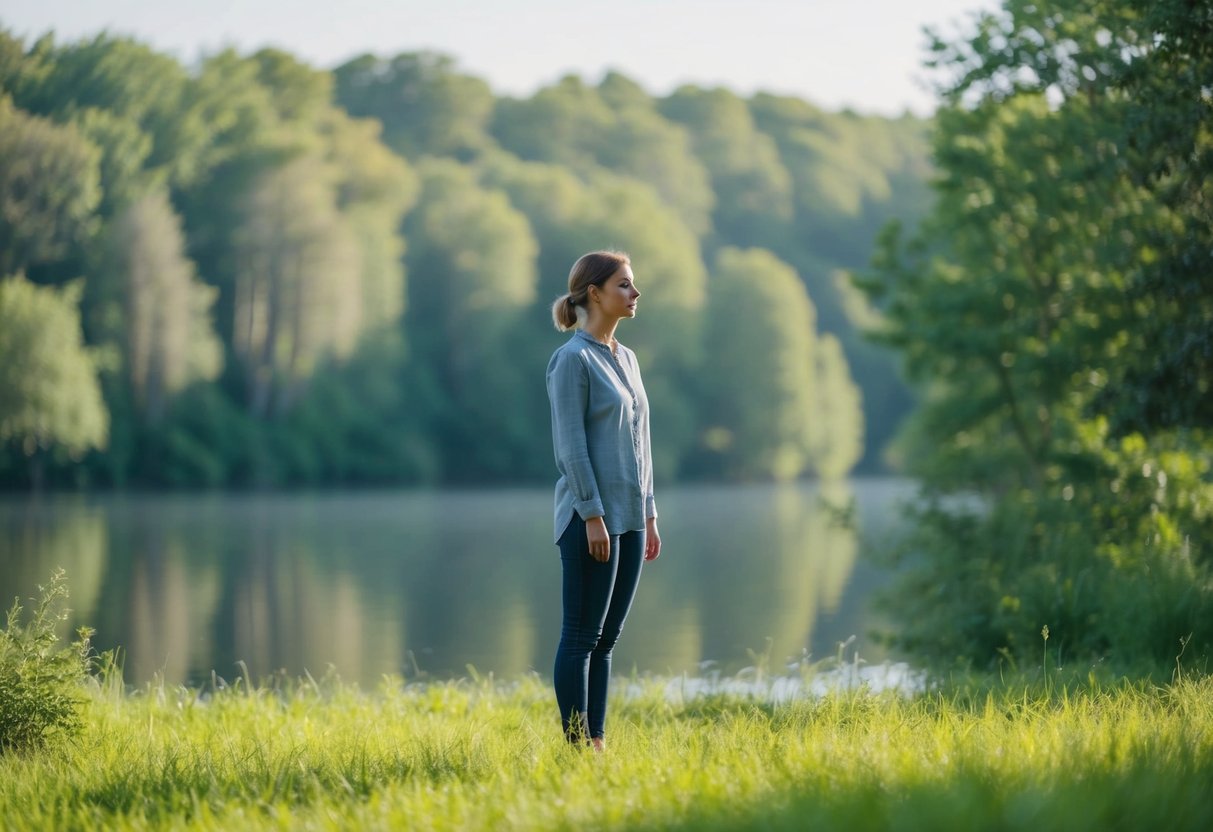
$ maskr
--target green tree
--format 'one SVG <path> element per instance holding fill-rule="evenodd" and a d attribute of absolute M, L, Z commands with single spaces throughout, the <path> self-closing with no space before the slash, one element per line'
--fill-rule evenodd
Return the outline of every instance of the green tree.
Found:
<path fill-rule="evenodd" d="M 747 102 L 756 128 L 775 142 L 780 161 L 791 177 L 794 237 L 780 243 L 805 278 L 812 260 L 824 265 L 858 267 L 865 264 L 878 226 L 871 219 L 879 206 L 897 203 L 901 220 L 912 224 L 926 207 L 927 197 L 921 186 L 929 171 L 923 123 L 907 117 L 893 121 L 844 113 L 828 113 L 796 98 L 759 93 Z M 808 286 L 822 308 L 823 327 L 837 333 L 845 323 L 838 314 L 838 303 L 829 284 L 829 269 L 814 268 L 821 273 L 819 281 Z"/>
<path fill-rule="evenodd" d="M 595 155 L 601 166 L 651 185 L 665 202 L 676 209 L 684 224 L 700 237 L 712 231 L 711 215 L 717 199 L 708 172 L 696 153 L 688 130 L 664 117 L 654 100 L 637 84 L 619 73 L 613 72 L 607 74 L 597 88 L 600 97 L 615 113 L 615 123 L 612 129 L 596 137 Z"/>
<path fill-rule="evenodd" d="M 1071 655 L 1113 655 L 1122 662 L 1170 659 L 1178 639 L 1196 634 L 1193 652 L 1211 650 L 1208 556 L 1201 543 L 1210 533 L 1209 439 L 1200 431 L 1114 435 L 1103 409 L 1104 390 L 1134 368 L 1166 357 L 1151 354 L 1152 315 L 1170 320 L 1171 298 L 1144 298 L 1137 290 L 1157 261 L 1158 244 L 1184 232 L 1155 181 L 1132 175 L 1123 141 L 1126 113 L 1137 107 L 1120 82 L 1124 67 L 1159 44 L 1130 3 L 1071 2 L 1061 11 L 1009 0 L 999 13 L 978 18 L 969 37 L 935 47 L 939 60 L 953 72 L 936 138 L 938 206 L 918 236 L 903 247 L 892 233 L 876 266 L 882 282 L 870 287 L 885 306 L 883 337 L 903 350 L 908 369 L 927 389 L 907 439 L 912 470 L 923 478 L 928 501 L 918 516 L 919 565 L 898 594 L 906 623 L 898 638 L 922 652 L 986 663 L 1001 655 L 1016 660 L 1040 644 L 1035 635 L 1045 622 Z M 1134 609 L 1132 628 L 1124 624 L 1124 609 Z"/>
<path fill-rule="evenodd" d="M 214 380 L 221 369 L 222 351 L 211 326 L 210 312 L 217 290 L 196 280 L 194 264 L 185 256 L 185 242 L 180 223 L 164 191 L 155 191 L 129 205 L 115 220 L 109 234 L 109 263 L 113 302 L 120 306 L 120 332 L 114 335 L 123 345 L 125 376 L 142 419 L 153 426 L 162 420 L 173 397 L 192 382 Z"/>
<path fill-rule="evenodd" d="M 184 102 L 200 121 L 208 126 L 209 140 L 200 151 L 199 168 L 213 175 L 253 150 L 295 141 L 308 132 L 283 124 L 273 103 L 274 92 L 262 83 L 260 65 L 228 48 L 206 58 L 184 92 Z M 188 193 L 210 191 L 205 182 L 197 182 L 184 190 Z"/>
<path fill-rule="evenodd" d="M 185 94 L 186 105 L 210 126 L 212 141 L 201 151 L 199 164 L 207 176 L 174 193 L 174 204 L 182 214 L 191 256 L 203 276 L 221 290 L 215 306 L 217 330 L 229 354 L 228 368 L 235 370 L 237 289 L 242 240 L 249 235 L 244 225 L 251 190 L 299 155 L 324 156 L 328 152 L 314 125 L 284 123 L 273 100 L 274 92 L 262 82 L 262 65 L 229 49 L 205 59 Z M 234 373 L 229 373 L 230 390 L 236 399 L 247 400 L 234 381 Z"/>
<path fill-rule="evenodd" d="M 70 120 L 80 111 L 90 109 L 106 111 L 115 119 L 126 120 L 150 137 L 151 147 L 145 162 L 147 168 L 162 169 L 173 183 L 192 181 L 198 172 L 200 154 L 209 139 L 210 127 L 197 109 L 188 106 L 190 77 L 178 61 L 130 38 L 103 35 L 58 47 L 49 35 L 34 46 L 26 61 L 31 67 L 15 101 L 23 109 L 59 120 Z M 110 164 L 121 164 L 124 160 L 119 159 Z"/>
<path fill-rule="evenodd" d="M 572 239 L 573 225 L 590 210 L 594 196 L 581 178 L 566 166 L 537 162 L 525 162 L 510 154 L 499 151 L 487 155 L 476 168 L 484 187 L 503 191 L 509 197 L 510 203 L 527 217 L 539 243 L 540 289 L 541 299 L 549 300 L 567 289 L 568 270 L 582 251 L 586 239 Z"/>
<path fill-rule="evenodd" d="M 333 101 L 334 80 L 331 73 L 310 67 L 284 51 L 267 48 L 256 52 L 247 60 L 256 70 L 256 81 L 271 93 L 270 100 L 273 111 L 281 122 L 298 126 L 315 126 L 326 117 Z"/>
<path fill-rule="evenodd" d="M 579 171 L 593 168 L 598 163 L 594 153 L 601 135 L 608 134 L 615 122 L 615 114 L 595 89 L 576 76 L 568 75 L 553 85 L 539 90 L 529 99 L 505 98 L 497 102 L 491 127 L 492 132 L 503 148 L 525 160 L 558 163 Z"/>
<path fill-rule="evenodd" d="M 491 128 L 502 147 L 525 160 L 563 164 L 587 180 L 603 168 L 646 183 L 679 212 L 682 222 L 697 234 L 709 230 L 713 197 L 707 172 L 693 153 L 685 130 L 663 118 L 650 98 L 641 99 L 634 84 L 618 74 L 608 75 L 597 89 L 575 76 L 567 76 L 526 100 L 504 99 L 498 103 Z"/>
<path fill-rule="evenodd" d="M 839 337 L 855 378 L 860 382 L 865 408 L 867 447 L 864 461 L 869 468 L 879 465 L 879 455 L 913 402 L 889 352 L 862 344 L 858 331 L 863 324 L 865 302 L 857 302 L 838 275 L 839 269 L 862 269 L 870 259 L 879 228 L 891 219 L 913 229 L 931 203 L 925 185 L 930 173 L 925 123 L 911 117 L 891 120 L 863 117 L 850 113 L 828 113 L 795 98 L 758 93 L 748 103 L 756 128 L 773 140 L 791 180 L 793 216 L 785 235 L 770 246 L 801 275 L 815 304 L 821 330 Z"/>
<path fill-rule="evenodd" d="M 1152 309 L 1140 319 L 1144 348 L 1129 365 L 1121 379 L 1105 388 L 1109 396 L 1101 403 L 1119 432 L 1175 427 L 1200 428 L 1213 424 L 1213 296 L 1208 277 L 1213 268 L 1213 97 L 1213 14 L 1201 3 L 1133 1 L 1126 6 L 1139 17 L 1138 27 L 1151 34 L 1153 46 L 1126 64 L 1113 84 L 1129 98 L 1119 143 L 1134 181 L 1142 182 L 1167 211 L 1172 224 L 1148 232 L 1148 244 L 1155 257 L 1131 287 L 1134 298 Z M 1175 396 L 1175 390 L 1189 391 L 1189 395 Z"/>
<path fill-rule="evenodd" d="M 716 204 L 713 220 L 717 236 L 737 245 L 772 245 L 787 233 L 787 227 L 792 218 L 792 194 L 791 179 L 770 136 L 758 130 L 745 100 L 724 89 L 707 90 L 685 85 L 658 104 L 663 116 L 686 127 L 696 153 L 709 171 Z"/>
<path fill-rule="evenodd" d="M 95 228 L 94 212 L 100 197 L 97 150 L 71 127 L 63 127 L 16 109 L 10 99 L 0 96 L 0 274 L 12 273 L 30 267 L 63 259 L 87 241 Z"/>
<path fill-rule="evenodd" d="M 435 483 L 442 474 L 442 451 L 431 440 L 431 426 L 426 423 L 432 403 L 425 398 L 434 394 L 414 383 L 408 367 L 408 352 L 398 329 L 380 329 L 363 337 L 356 352 L 342 364 L 327 363 L 315 376 L 306 395 L 283 423 L 294 438 L 291 475 L 295 481 L 322 483 Z"/>
<path fill-rule="evenodd" d="M 235 276 L 233 346 L 244 375 L 248 407 L 255 416 L 287 413 L 306 389 L 308 380 L 323 357 L 348 355 L 354 348 L 361 330 L 363 306 L 356 279 L 362 267 L 354 234 L 337 209 L 330 170 L 317 158 L 303 156 L 259 177 L 242 205 L 243 222 L 233 241 L 237 271 Z"/>
<path fill-rule="evenodd" d="M 407 327 L 415 353 L 415 362 L 425 368 L 419 385 L 441 390 L 432 425 L 446 452 L 444 466 L 447 479 L 464 480 L 476 474 L 506 479 L 521 462 L 519 447 L 527 448 L 534 431 L 519 403 L 522 370 L 513 350 L 522 315 L 535 298 L 537 245 L 526 217 L 511 206 L 504 192 L 482 189 L 471 172 L 448 160 L 429 160 L 421 166 L 422 186 L 420 201 L 405 223 L 410 279 Z"/>
<path fill-rule="evenodd" d="M 379 124 L 371 120 L 353 120 L 334 110 L 324 128 L 328 144 L 327 159 L 334 168 L 337 207 L 348 220 L 358 244 L 361 266 L 359 287 L 362 303 L 361 316 L 364 330 L 398 324 L 403 313 L 406 296 L 404 262 L 405 242 L 401 233 L 403 218 L 416 202 L 420 190 L 419 177 L 409 165 L 381 142 Z"/>
<path fill-rule="evenodd" d="M 156 184 L 165 180 L 164 171 L 151 170 L 148 166 L 153 147 L 152 138 L 131 119 L 116 115 L 112 111 L 89 107 L 74 112 L 70 122 L 79 134 L 100 151 L 98 168 L 101 196 L 98 205 L 98 214 L 104 217 L 111 217 L 140 197 Z"/>
<path fill-rule="evenodd" d="M 0 440 L 28 462 L 31 485 L 36 489 L 41 487 L 46 455 L 55 454 L 78 460 L 86 451 L 105 446 L 109 419 L 98 385 L 96 357 L 83 346 L 78 308 L 79 284 L 61 290 L 36 286 L 18 275 L 0 280 Z"/>
<path fill-rule="evenodd" d="M 364 54 L 334 69 L 337 102 L 353 116 L 376 118 L 383 124 L 385 142 L 398 153 L 410 159 L 426 155 L 452 156 L 465 160 L 476 156 L 491 144 L 487 129 L 495 104 L 491 89 L 483 80 L 457 72 L 453 58 L 433 53 L 402 53 L 388 60 Z"/>
<path fill-rule="evenodd" d="M 41 50 L 27 49 L 23 39 L 15 36 L 7 29 L 0 27 L 0 89 L 10 96 L 22 98 L 28 89 L 39 82 L 46 69 Z"/>
<path fill-rule="evenodd" d="M 1096 148 L 1107 175 L 1121 178 L 1136 186 L 1138 219 L 1117 238 L 1103 243 L 1104 259 L 1115 258 L 1124 275 L 1134 317 L 1135 348 L 1121 359 L 1103 389 L 1097 409 L 1109 417 L 1119 433 L 1158 428 L 1207 426 L 1213 413 L 1208 406 L 1213 369 L 1213 295 L 1204 279 L 1213 263 L 1208 195 L 1213 149 L 1209 131 L 1213 112 L 1207 89 L 1213 80 L 1213 49 L 1205 36 L 1213 27 L 1207 10 L 1198 4 L 1073 0 L 1065 5 L 1064 19 L 1024 3 L 1006 3 L 1003 15 L 979 18 L 973 40 L 935 41 L 936 64 L 951 71 L 950 100 L 1002 100 L 1022 95 L 1042 95 L 1070 110 L 1102 103 L 1105 125 Z M 1189 389 L 1194 395 L 1174 396 L 1174 389 Z"/>
<path fill-rule="evenodd" d="M 712 371 L 702 379 L 701 441 L 711 469 L 730 478 L 790 480 L 805 472 L 812 462 L 815 376 L 814 337 L 814 309 L 796 272 L 769 252 L 759 249 L 742 250 L 725 248 L 719 253 L 712 275 L 704 331 L 705 348 L 711 359 Z"/>

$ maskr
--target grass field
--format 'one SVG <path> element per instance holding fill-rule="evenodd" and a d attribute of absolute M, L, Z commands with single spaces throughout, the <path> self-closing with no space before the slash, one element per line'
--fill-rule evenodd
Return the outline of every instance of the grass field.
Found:
<path fill-rule="evenodd" d="M 1155 830 L 1213 830 L 1213 681 L 1203 678 L 1169 684 L 1072 682 L 1004 684 L 992 691 L 956 686 L 910 697 L 850 691 L 775 705 L 733 696 L 671 697 L 667 685 L 642 683 L 614 704 L 603 756 L 567 747 L 559 738 L 550 690 L 536 678 L 504 685 L 488 680 L 406 685 L 396 681 L 365 692 L 335 681 L 202 692 L 155 685 L 131 694 L 115 684 L 90 690 L 83 733 L 40 750 L 0 756 L 0 824 L 6 829 L 654 829 Z"/>

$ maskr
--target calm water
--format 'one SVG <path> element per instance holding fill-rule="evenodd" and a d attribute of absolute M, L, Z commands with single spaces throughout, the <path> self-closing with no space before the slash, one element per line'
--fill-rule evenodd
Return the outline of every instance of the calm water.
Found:
<path fill-rule="evenodd" d="M 231 680 L 243 660 L 255 680 L 278 670 L 319 676 L 331 666 L 345 679 L 373 686 L 386 672 L 433 679 L 466 674 L 468 668 L 507 677 L 532 670 L 548 675 L 559 627 L 559 557 L 551 540 L 550 489 L 473 492 L 330 493 L 305 495 L 69 496 L 0 500 L 0 600 L 31 596 L 57 565 L 66 569 L 71 593 L 71 626 L 92 625 L 98 649 L 122 646 L 127 682 L 139 684 L 160 673 L 169 683 L 209 681 L 212 670 Z M 833 656 L 839 642 L 856 635 L 860 656 L 873 661 L 887 657 L 867 635 L 882 624 L 868 607 L 871 592 L 888 578 L 868 562 L 864 552 L 887 545 L 897 531 L 897 502 L 912 494 L 910 482 L 869 478 L 823 493 L 814 485 L 664 489 L 659 503 L 664 555 L 646 567 L 636 602 L 616 652 L 616 672 L 697 673 L 708 661 L 728 672 L 751 662 L 750 651 L 768 651 L 772 659 Z M 853 522 L 849 528 L 823 502 L 854 505 Z"/>

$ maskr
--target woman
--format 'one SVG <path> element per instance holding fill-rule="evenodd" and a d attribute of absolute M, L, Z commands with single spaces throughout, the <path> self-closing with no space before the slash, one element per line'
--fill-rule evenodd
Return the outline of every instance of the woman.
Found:
<path fill-rule="evenodd" d="M 635 355 L 613 337 L 620 319 L 635 317 L 638 297 L 628 256 L 603 250 L 583 255 L 571 269 L 568 292 L 556 300 L 551 313 L 560 331 L 576 330 L 567 342 L 553 354 L 547 372 L 555 457 L 560 476 L 555 488 L 555 538 L 561 554 L 563 574 L 563 623 L 554 668 L 554 684 L 566 738 L 573 743 L 590 743 L 598 752 L 604 749 L 604 730 L 612 652 L 632 602 L 644 560 L 657 559 L 661 548 L 653 490 L 648 404 Z"/>

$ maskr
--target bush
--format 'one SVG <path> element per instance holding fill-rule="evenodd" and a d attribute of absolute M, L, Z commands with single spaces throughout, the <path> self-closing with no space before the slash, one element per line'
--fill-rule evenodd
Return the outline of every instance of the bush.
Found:
<path fill-rule="evenodd" d="M 22 607 L 16 598 L 8 613 L 5 627 L 0 632 L 0 753 L 42 747 L 52 735 L 71 735 L 81 726 L 78 710 L 82 696 L 82 683 L 90 670 L 90 630 L 82 628 L 77 631 L 77 641 L 66 647 L 60 647 L 56 626 L 67 618 L 67 610 L 61 607 L 68 596 L 63 569 L 54 573 L 48 585 L 39 587 L 40 597 L 27 624 L 22 623 Z"/>
<path fill-rule="evenodd" d="M 1132 472 L 1144 464 L 1133 459 L 1122 465 L 1121 486 L 1116 492 L 1106 485 L 1116 478 L 1105 474 L 1087 483 L 1012 491 L 984 501 L 926 501 L 910 510 L 912 528 L 894 562 L 901 567 L 899 577 L 883 592 L 883 601 L 897 614 L 899 626 L 888 635 L 890 644 L 932 664 L 1026 669 L 1041 664 L 1040 630 L 1048 625 L 1050 662 L 1110 662 L 1117 670 L 1163 672 L 1174 669 L 1177 654 L 1182 652 L 1184 665 L 1208 668 L 1213 659 L 1213 563 L 1201 544 L 1211 539 L 1208 518 L 1200 514 L 1210 502 L 1208 488 L 1186 476 L 1179 461 L 1169 460 L 1167 487 L 1142 499 L 1132 494 Z M 1195 502 L 1192 509 L 1180 502 L 1186 498 Z"/>

